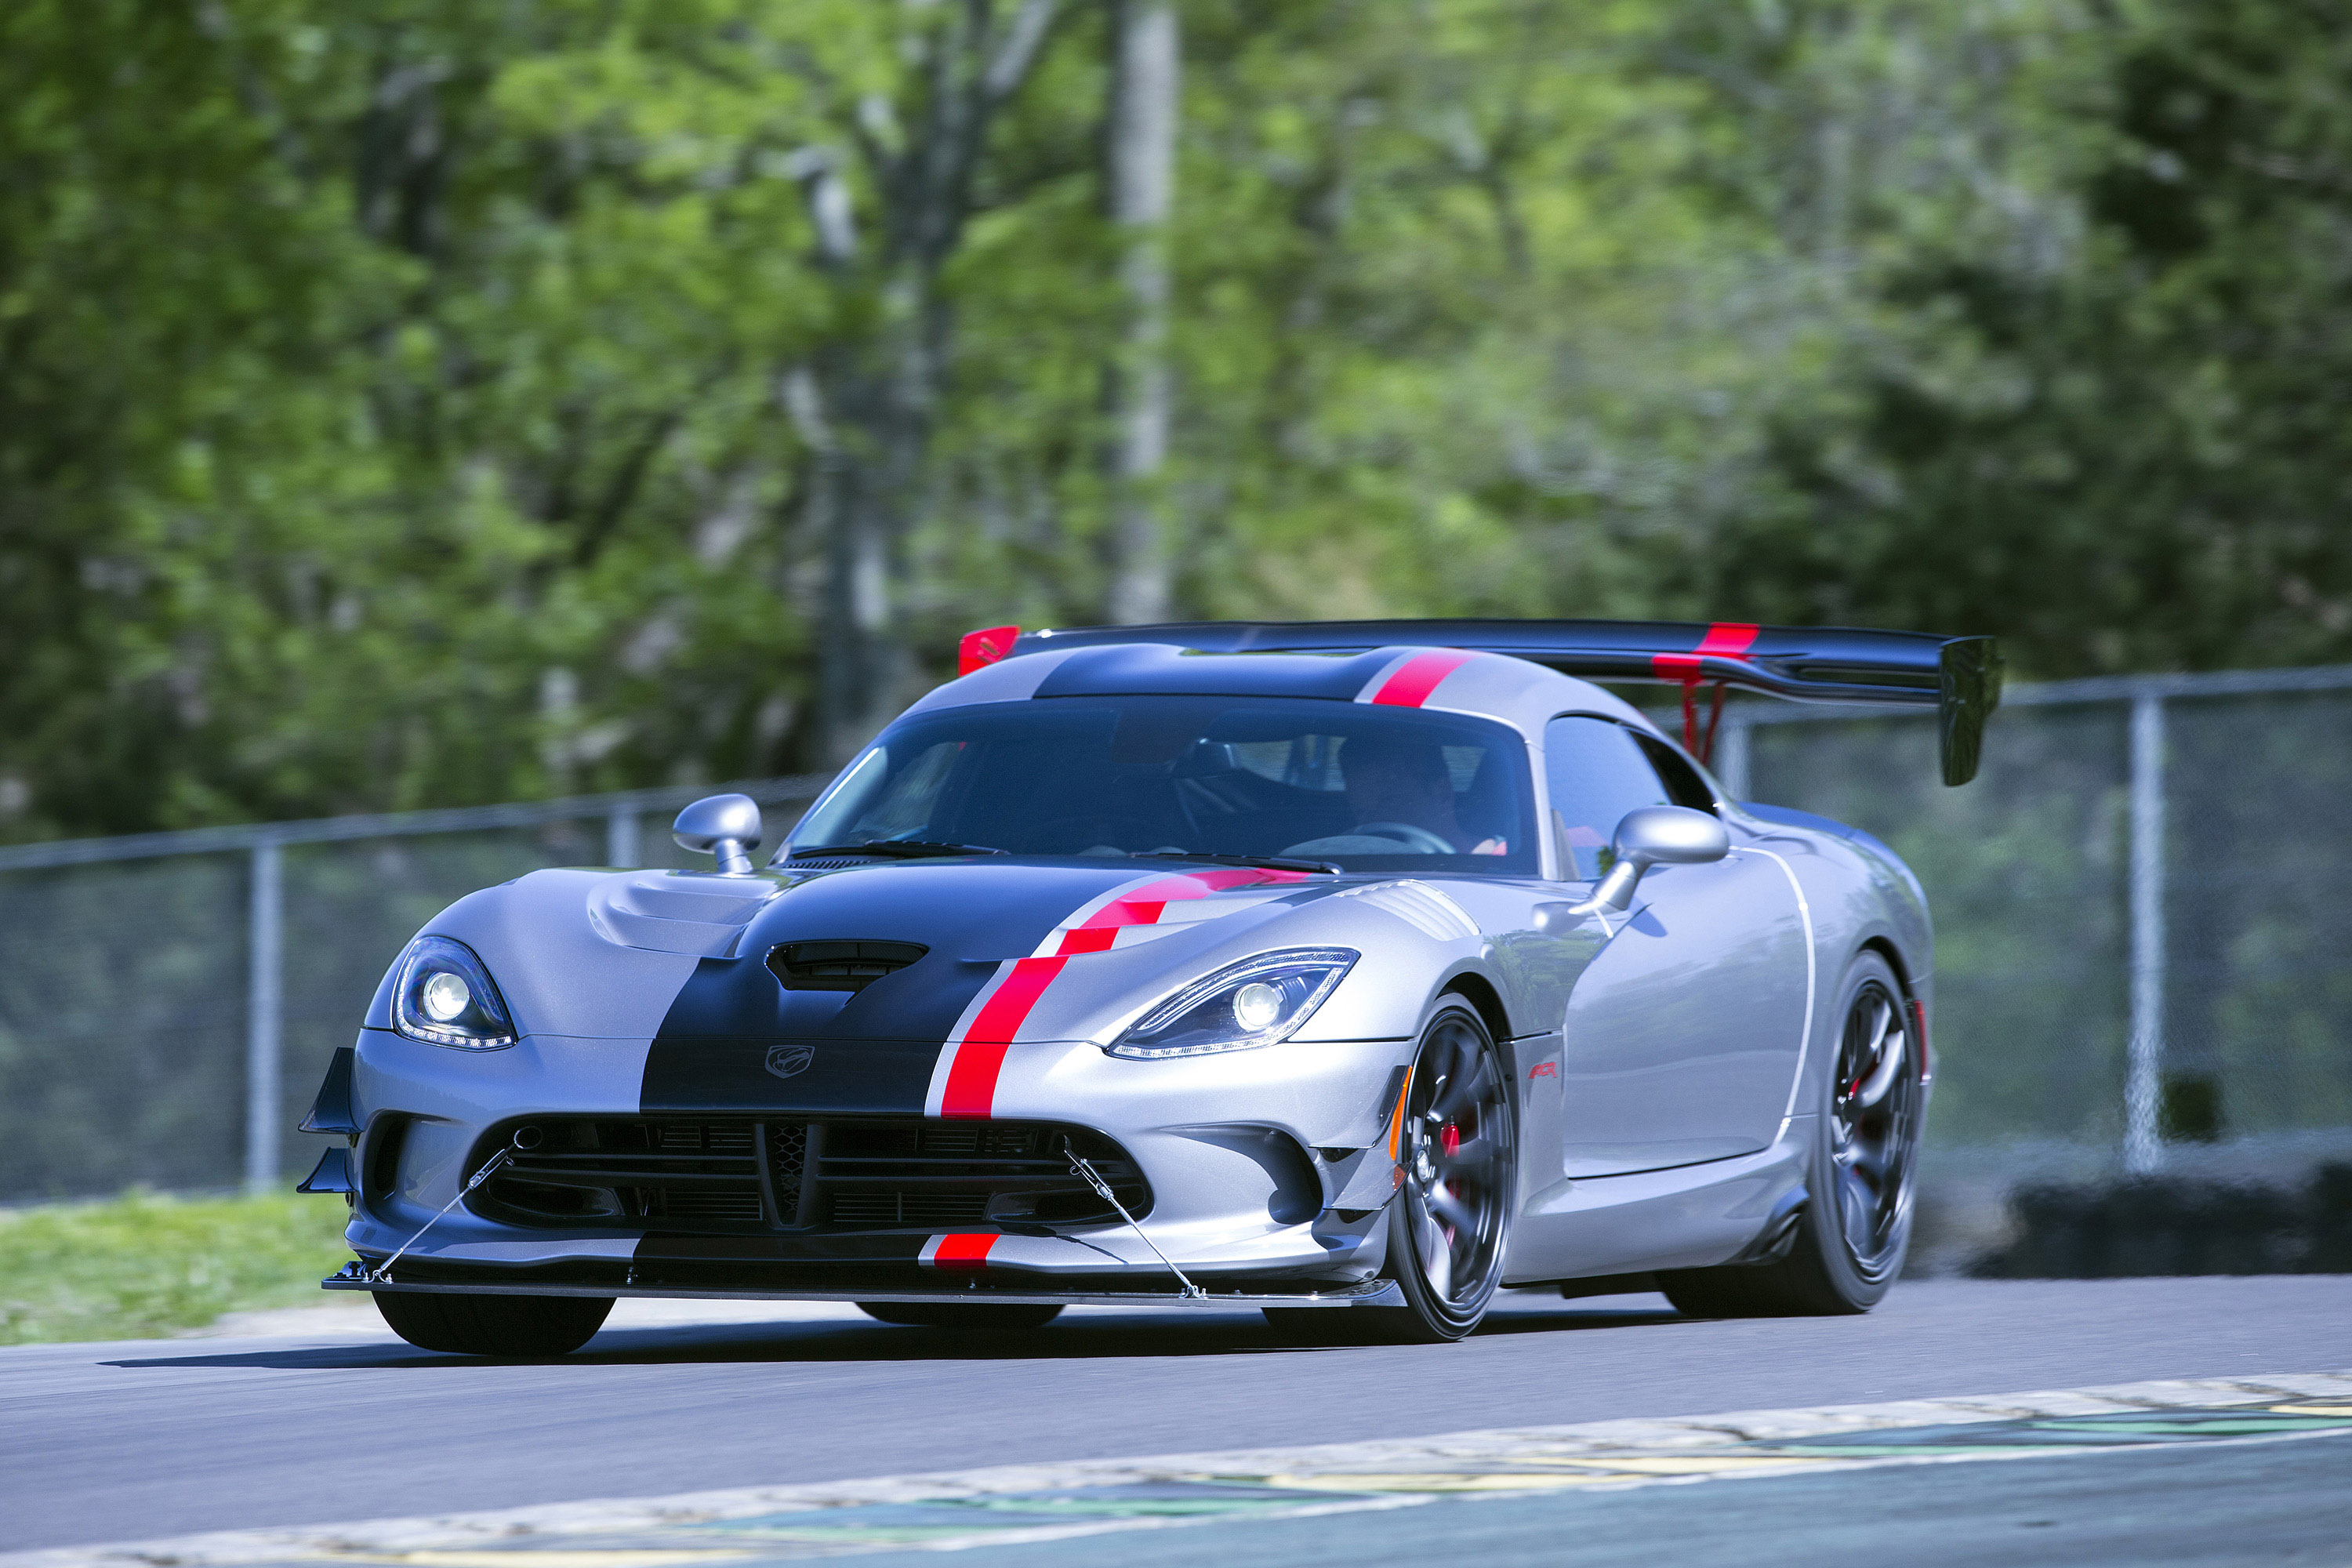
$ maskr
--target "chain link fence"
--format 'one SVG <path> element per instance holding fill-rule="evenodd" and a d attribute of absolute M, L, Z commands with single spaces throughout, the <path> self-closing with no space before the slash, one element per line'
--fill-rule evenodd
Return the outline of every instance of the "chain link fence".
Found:
<path fill-rule="evenodd" d="M 1919 1258 L 1929 1269 L 1962 1267 L 2017 1240 L 2018 1192 L 2038 1194 L 2026 1211 L 2088 1215 L 2077 1226 L 2114 1228 L 2116 1213 L 2198 1212 L 2230 1228 L 2220 1190 L 2271 1192 L 2289 1208 L 2326 1163 L 2352 1159 L 2352 668 L 2074 681 L 2013 689 L 1989 728 L 1981 775 L 1960 790 L 1936 783 L 1933 720 L 1758 705 L 1728 713 L 1717 761 L 1734 793 L 1820 813 L 1873 832 L 1902 855 L 1926 884 L 1937 926 L 1937 1084 L 1924 1170 Z M 2117 1206 L 2094 1194 L 2126 1186 L 2147 1198 Z M 2079 1204 L 2049 1196 L 2069 1184 L 2085 1194 Z"/>
<path fill-rule="evenodd" d="M 308 1171 L 326 1142 L 294 1133 L 334 1049 L 351 1039 L 382 975 L 417 928 L 459 895 L 553 865 L 708 865 L 671 843 L 669 818 L 693 797 L 739 788 L 762 801 L 766 843 L 778 843 L 824 780 L 803 777 L 463 810 L 338 819 L 0 848 L 0 1203 L 98 1194 L 136 1184 L 182 1191 L 280 1185 Z"/>
<path fill-rule="evenodd" d="M 2000 1243 L 2017 1184 L 2175 1175 L 2287 1184 L 2352 1153 L 2352 697 L 2350 668 L 2073 682 L 2013 689 L 1990 727 L 1982 775 L 1957 791 L 1937 783 L 1935 721 L 1924 716 L 1773 703 L 1735 704 L 1724 717 L 1717 768 L 1735 795 L 1815 812 L 1871 831 L 1903 855 L 1927 884 L 1937 927 L 1937 1082 L 1926 1168 L 1921 1257 L 1947 1268 Z M 349 1038 L 381 974 L 416 927 L 452 898 L 543 865 L 686 865 L 667 836 L 668 816 L 693 795 L 734 786 L 761 799 L 776 843 L 823 781 L 801 778 L 529 805 L 0 848 L 0 1203 L 98 1194 L 138 1184 L 179 1190 L 275 1184 L 308 1170 L 319 1142 L 292 1132 L 331 1051 Z"/>

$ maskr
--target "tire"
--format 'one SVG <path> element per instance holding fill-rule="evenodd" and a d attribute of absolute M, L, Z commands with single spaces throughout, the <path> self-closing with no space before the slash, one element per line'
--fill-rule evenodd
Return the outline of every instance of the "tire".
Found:
<path fill-rule="evenodd" d="M 1398 1127 L 1401 1183 L 1389 1206 L 1386 1274 L 1406 1299 L 1402 1308 L 1263 1308 L 1269 1327 L 1288 1343 L 1449 1342 L 1467 1337 L 1483 1319 L 1498 1287 L 1517 1184 L 1516 1107 L 1511 1078 L 1479 1014 L 1458 996 L 1443 997 L 1423 1031 L 1404 1089 L 1406 1102 Z"/>
<path fill-rule="evenodd" d="M 447 1352 L 519 1359 L 557 1357 L 579 1349 L 602 1328 L 614 1303 L 611 1298 L 404 1292 L 378 1291 L 372 1296 L 383 1321 L 402 1338 L 419 1348 Z"/>
<path fill-rule="evenodd" d="M 860 1310 L 883 1323 L 902 1326 L 996 1332 L 1028 1331 L 1043 1328 L 1064 1310 L 1060 1305 L 996 1304 L 950 1301 L 946 1302 L 857 1302 Z"/>
<path fill-rule="evenodd" d="M 1864 952 L 1850 963 L 1838 990 L 1833 1058 L 1816 1102 L 1806 1184 L 1809 1198 L 1787 1256 L 1775 1262 L 1659 1272 L 1659 1287 L 1679 1311 L 1706 1318 L 1836 1315 L 1864 1313 L 1881 1300 L 1901 1271 L 1908 1246 L 1925 1091 L 1910 1013 L 1892 968 L 1875 952 Z"/>

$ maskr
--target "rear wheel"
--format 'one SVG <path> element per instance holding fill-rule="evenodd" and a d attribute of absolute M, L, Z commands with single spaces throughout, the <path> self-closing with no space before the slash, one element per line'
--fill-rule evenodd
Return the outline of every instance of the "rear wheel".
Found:
<path fill-rule="evenodd" d="M 1769 1264 L 1661 1272 L 1659 1285 L 1678 1310 L 1703 1317 L 1832 1315 L 1865 1312 L 1883 1298 L 1901 1270 L 1910 1236 L 1915 1168 L 1924 1111 L 1925 1086 L 1912 1023 L 1893 970 L 1877 952 L 1864 952 L 1850 965 L 1839 992 L 1841 1026 L 1825 1098 L 1815 1119 L 1807 1186 L 1810 1197 L 1788 1256 Z"/>
<path fill-rule="evenodd" d="M 1424 1028 L 1405 1088 L 1397 1152 L 1402 1181 L 1390 1205 L 1387 1272 L 1406 1300 L 1402 1308 L 1265 1309 L 1270 1327 L 1292 1341 L 1444 1342 L 1466 1337 L 1481 1321 L 1499 1284 L 1517 1174 L 1515 1107 L 1498 1050 L 1476 1011 L 1458 998 L 1447 997 Z"/>
<path fill-rule="evenodd" d="M 871 1317 L 892 1325 L 983 1331 L 1013 1331 L 1043 1328 L 1064 1310 L 1058 1305 L 950 1302 L 859 1302 L 859 1310 Z"/>
<path fill-rule="evenodd" d="M 441 1352 L 509 1358 L 556 1357 L 580 1348 L 601 1328 L 614 1304 L 611 1298 L 377 1291 L 372 1297 L 384 1321 L 405 1341 L 421 1348 Z"/>

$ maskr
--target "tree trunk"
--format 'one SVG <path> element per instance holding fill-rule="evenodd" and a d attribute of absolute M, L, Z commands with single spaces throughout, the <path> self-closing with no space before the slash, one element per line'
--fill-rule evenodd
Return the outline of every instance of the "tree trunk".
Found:
<path fill-rule="evenodd" d="M 1113 0 L 1111 34 L 1112 72 L 1107 180 L 1109 217 L 1121 231 L 1120 279 L 1128 310 L 1125 328 L 1107 376 L 1111 430 L 1108 459 L 1110 496 L 1108 619 L 1115 623 L 1155 622 L 1168 618 L 1171 595 L 1162 480 L 1169 442 L 1171 391 L 1167 353 L 1169 288 L 1167 230 L 1172 205 L 1181 62 L 1178 15 L 1171 0 Z"/>
<path fill-rule="evenodd" d="M 811 520 L 825 539 L 826 601 L 819 609 L 818 763 L 835 765 L 861 747 L 909 698 L 914 668 L 894 624 L 898 558 L 912 524 L 944 384 L 949 315 L 940 283 L 973 210 L 972 181 L 992 120 L 1026 79 L 1059 11 L 1059 0 L 1023 0 L 1004 15 L 995 0 L 962 0 L 928 26 L 909 136 L 896 151 L 871 136 L 861 142 L 878 205 L 872 223 L 860 228 L 834 153 L 813 148 L 802 169 L 820 262 L 845 292 L 866 294 L 878 305 L 878 325 L 815 359 L 809 403 L 818 405 L 815 481 L 810 488 Z M 805 437 L 812 421 L 795 413 Z"/>

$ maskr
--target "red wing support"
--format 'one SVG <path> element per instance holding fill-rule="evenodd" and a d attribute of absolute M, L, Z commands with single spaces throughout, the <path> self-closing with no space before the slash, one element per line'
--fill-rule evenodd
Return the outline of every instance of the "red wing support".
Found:
<path fill-rule="evenodd" d="M 1946 784 L 1964 784 L 1979 771 L 1984 723 L 2000 700 L 2002 664 L 1993 638 L 1858 628 L 1777 626 L 1739 623 L 1461 620 L 1287 623 L 1215 622 L 1064 629 L 1024 633 L 1013 626 L 968 633 L 960 647 L 960 674 L 1004 658 L 1055 647 L 1139 643 L 1171 645 L 1207 652 L 1358 652 L 1386 647 L 1430 647 L 1511 655 L 1586 679 L 1612 682 L 1665 682 L 1684 688 L 1686 740 L 1695 752 L 1713 738 L 1713 722 L 1701 737 L 1696 706 L 1698 687 L 1717 685 L 1714 718 L 1719 720 L 1722 690 L 1730 687 L 1801 701 L 1935 707 L 1940 718 L 1941 773 Z"/>

